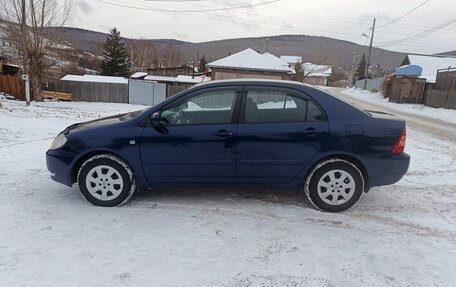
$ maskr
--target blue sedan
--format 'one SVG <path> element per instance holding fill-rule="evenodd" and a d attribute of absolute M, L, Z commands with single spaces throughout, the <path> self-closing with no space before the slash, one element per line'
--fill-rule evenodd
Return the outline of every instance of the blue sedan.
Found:
<path fill-rule="evenodd" d="M 408 170 L 410 158 L 404 151 L 406 136 L 405 122 L 389 114 L 361 110 L 321 90 L 295 82 L 262 80 L 230 80 L 226 81 L 214 81 L 196 86 L 170 98 L 158 105 L 144 110 L 75 124 L 67 128 L 56 137 L 46 155 L 47 165 L 53 180 L 69 186 L 77 182 L 82 195 L 92 204 L 100 206 L 118 206 L 126 203 L 137 189 L 161 186 L 180 185 L 295 187 L 301 188 L 316 208 L 330 212 L 339 212 L 354 206 L 371 187 L 392 184 L 400 180 Z"/>

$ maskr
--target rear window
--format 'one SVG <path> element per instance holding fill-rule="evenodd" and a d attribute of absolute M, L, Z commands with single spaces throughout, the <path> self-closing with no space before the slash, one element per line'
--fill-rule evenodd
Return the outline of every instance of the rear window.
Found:
<path fill-rule="evenodd" d="M 323 112 L 321 110 L 310 98 L 304 95 L 300 96 L 288 93 L 287 91 L 281 91 L 259 90 L 252 89 L 247 91 L 245 107 L 245 123 L 265 123 L 288 122 L 322 121 L 326 119 Z"/>

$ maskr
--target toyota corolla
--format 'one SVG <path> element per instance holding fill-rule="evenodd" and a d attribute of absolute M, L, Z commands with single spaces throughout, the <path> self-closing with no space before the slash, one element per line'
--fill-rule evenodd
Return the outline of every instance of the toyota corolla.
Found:
<path fill-rule="evenodd" d="M 214 81 L 193 87 L 153 107 L 141 111 L 108 117 L 69 126 L 56 137 L 46 155 L 47 165 L 53 180 L 69 186 L 78 183 L 81 194 L 92 204 L 100 206 L 118 206 L 126 203 L 138 188 L 150 189 L 160 186 L 182 185 L 187 186 L 209 186 L 296 187 L 304 191 L 310 201 L 316 208 L 330 212 L 344 211 L 356 204 L 364 193 L 374 186 L 389 185 L 399 181 L 408 170 L 410 158 L 404 151 L 406 136 L 406 126 L 404 121 L 390 114 L 361 110 L 326 92 L 297 82 L 260 80 L 230 80 L 226 81 Z"/>

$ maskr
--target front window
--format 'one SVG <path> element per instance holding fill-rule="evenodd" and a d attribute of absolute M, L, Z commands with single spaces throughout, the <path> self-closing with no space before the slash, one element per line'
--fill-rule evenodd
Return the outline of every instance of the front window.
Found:
<path fill-rule="evenodd" d="M 191 125 L 214 124 L 227 124 L 231 123 L 232 115 L 234 110 L 234 106 L 236 95 L 236 90 L 225 91 L 216 91 L 206 92 L 187 98 L 183 101 L 180 101 L 163 110 L 161 116 L 163 123 L 171 125 Z"/>

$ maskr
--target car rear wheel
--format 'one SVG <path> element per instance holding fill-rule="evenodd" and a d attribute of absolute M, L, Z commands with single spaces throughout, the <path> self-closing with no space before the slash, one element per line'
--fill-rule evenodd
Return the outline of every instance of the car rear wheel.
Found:
<path fill-rule="evenodd" d="M 121 159 L 116 156 L 108 154 L 101 154 L 90 158 L 82 165 L 78 174 L 78 183 L 80 191 L 85 199 L 94 205 L 108 207 L 119 206 L 127 202 L 136 190 L 136 183 L 132 172 L 128 165 Z"/>
<path fill-rule="evenodd" d="M 353 164 L 345 160 L 339 159 L 332 159 L 319 163 L 313 170 L 306 180 L 305 188 L 305 192 L 309 200 L 316 208 L 329 212 L 340 212 L 348 209 L 355 205 L 361 198 L 364 188 L 364 179 L 360 170 Z"/>

